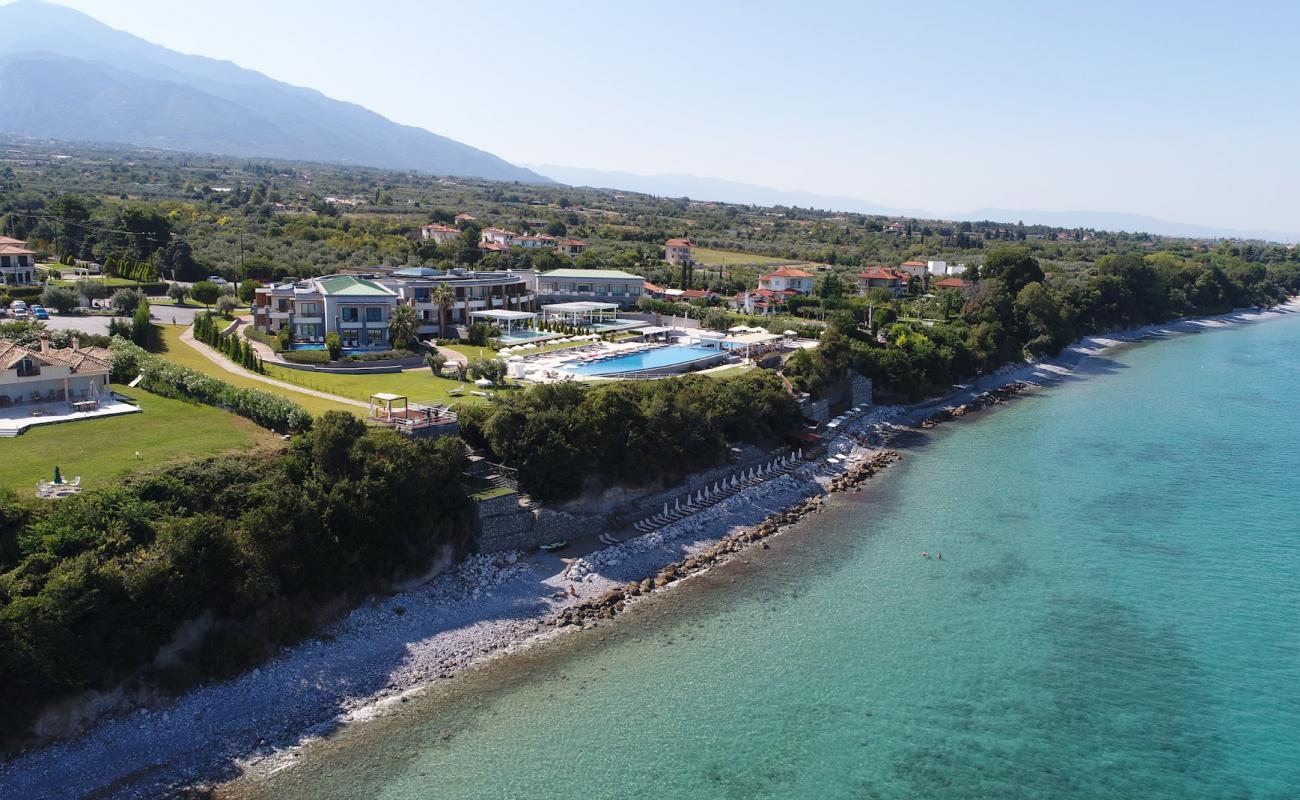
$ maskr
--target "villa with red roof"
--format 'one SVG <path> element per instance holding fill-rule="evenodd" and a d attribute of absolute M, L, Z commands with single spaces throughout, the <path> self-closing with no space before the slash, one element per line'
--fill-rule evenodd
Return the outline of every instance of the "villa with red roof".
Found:
<path fill-rule="evenodd" d="M 888 290 L 896 297 L 902 293 L 902 288 L 910 276 L 892 271 L 883 267 L 872 267 L 858 274 L 858 284 L 859 292 L 864 294 L 872 289 L 882 288 Z"/>
<path fill-rule="evenodd" d="M 773 292 L 787 292 L 791 291 L 801 294 L 812 294 L 814 275 L 802 269 L 790 267 L 782 267 L 759 278 L 759 288 L 769 290 Z"/>
<path fill-rule="evenodd" d="M 455 240 L 459 236 L 460 232 L 457 228 L 441 224 L 431 224 L 420 227 L 422 240 L 431 240 L 439 244 Z"/>
<path fill-rule="evenodd" d="M 688 238 L 674 238 L 665 241 L 665 260 L 672 265 L 691 265 L 693 257 L 692 252 L 694 246 L 692 241 Z"/>
<path fill-rule="evenodd" d="M 927 262 L 919 261 L 906 261 L 899 265 L 896 271 L 910 277 L 924 278 L 927 273 L 928 267 Z"/>
<path fill-rule="evenodd" d="M 932 286 L 937 289 L 952 289 L 963 290 L 969 285 L 967 281 L 959 277 L 952 276 L 936 281 Z"/>
<path fill-rule="evenodd" d="M 33 250 L 29 249 L 24 241 L 0 235 L 0 285 L 30 285 L 36 283 L 35 254 Z"/>
<path fill-rule="evenodd" d="M 577 239 L 567 238 L 559 241 L 557 246 L 558 252 L 566 256 L 575 257 L 585 251 L 589 245 L 585 242 Z"/>

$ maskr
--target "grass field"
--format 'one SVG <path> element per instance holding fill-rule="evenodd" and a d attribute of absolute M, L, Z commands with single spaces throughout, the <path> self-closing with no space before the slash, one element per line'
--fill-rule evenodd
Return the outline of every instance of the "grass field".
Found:
<path fill-rule="evenodd" d="M 127 278 L 115 277 L 92 276 L 84 279 L 56 279 L 51 281 L 53 285 L 62 286 L 76 286 L 86 283 L 97 283 L 105 285 L 111 288 L 134 287 L 138 285 L 136 281 Z"/>
<path fill-rule="evenodd" d="M 759 265 L 782 263 L 790 263 L 790 259 L 782 259 L 761 255 L 703 248 L 693 248 L 692 255 L 694 260 L 703 265 L 710 266 Z"/>
<path fill-rule="evenodd" d="M 0 486 L 8 486 L 24 497 L 31 497 L 40 479 L 51 480 L 57 464 L 66 480 L 81 475 L 83 486 L 106 486 L 123 474 L 175 460 L 277 444 L 278 437 L 242 418 L 216 408 L 160 397 L 141 390 L 114 386 L 116 393 L 129 397 L 142 408 L 142 413 L 34 427 L 14 439 L 0 439 Z"/>
<path fill-rule="evenodd" d="M 293 370 L 266 364 L 268 376 L 308 388 L 366 402 L 375 392 L 385 392 L 404 395 L 412 402 L 428 401 L 447 404 L 483 401 L 468 393 L 476 387 L 445 378 L 437 378 L 426 368 L 404 372 L 361 375 L 334 374 Z M 449 396 L 449 392 L 458 387 L 464 391 L 463 397 Z"/>
<path fill-rule="evenodd" d="M 250 377 L 229 372 L 212 362 L 194 348 L 179 339 L 186 326 L 161 325 L 164 349 L 159 354 L 174 362 L 240 387 L 257 389 L 280 395 L 297 403 L 314 416 L 320 415 L 328 410 L 341 410 L 363 415 L 364 410 L 348 405 L 289 390 L 259 381 Z M 289 370 L 276 370 L 280 372 L 293 373 Z"/>

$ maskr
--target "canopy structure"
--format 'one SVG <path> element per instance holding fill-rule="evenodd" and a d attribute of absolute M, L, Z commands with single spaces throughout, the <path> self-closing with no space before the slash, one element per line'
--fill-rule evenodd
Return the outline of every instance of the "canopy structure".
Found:
<path fill-rule="evenodd" d="M 508 337 L 517 330 L 528 330 L 535 329 L 538 316 L 535 312 L 517 311 L 497 309 L 493 310 L 471 311 L 469 315 L 471 319 L 485 320 L 504 330 Z"/>
<path fill-rule="evenodd" d="M 584 326 L 614 323 L 618 321 L 617 314 L 619 307 L 618 303 L 584 302 L 579 301 L 543 305 L 542 310 L 548 319 L 558 320 L 567 324 Z"/>
<path fill-rule="evenodd" d="M 768 352 L 784 340 L 781 335 L 764 332 L 747 332 L 729 335 L 721 342 L 724 348 L 735 353 L 743 354 L 746 359 Z"/>
<path fill-rule="evenodd" d="M 392 421 L 396 417 L 406 417 L 409 405 L 407 396 L 388 393 L 374 393 L 369 400 L 369 417 L 386 422 Z"/>

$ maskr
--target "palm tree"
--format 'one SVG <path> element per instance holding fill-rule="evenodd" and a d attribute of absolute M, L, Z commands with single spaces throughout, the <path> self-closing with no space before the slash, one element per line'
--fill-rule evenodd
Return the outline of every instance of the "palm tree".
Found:
<path fill-rule="evenodd" d="M 389 317 L 389 326 L 390 340 L 394 347 L 401 349 L 406 347 L 412 341 L 418 338 L 418 325 L 419 321 L 414 306 L 407 304 L 399 304 L 392 311 Z"/>
<path fill-rule="evenodd" d="M 430 299 L 439 308 L 439 338 L 446 339 L 452 338 L 447 334 L 447 312 L 454 304 L 456 299 L 454 289 L 445 283 L 438 283 L 432 289 Z"/>

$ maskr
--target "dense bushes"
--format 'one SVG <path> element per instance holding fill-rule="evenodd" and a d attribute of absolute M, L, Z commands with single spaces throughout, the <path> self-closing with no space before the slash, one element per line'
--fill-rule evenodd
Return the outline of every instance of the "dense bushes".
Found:
<path fill-rule="evenodd" d="M 160 677 L 176 686 L 239 669 L 270 647 L 311 629 L 318 608 L 331 597 L 360 597 L 390 579 L 422 570 L 440 546 L 464 553 L 470 532 L 469 504 L 459 479 L 463 455 L 456 440 L 412 441 L 388 431 L 367 433 L 363 423 L 351 415 L 329 411 L 314 429 L 277 455 L 223 457 L 158 469 L 117 487 L 89 491 L 58 503 L 29 507 L 0 492 L 0 678 L 7 700 L 0 707 L 0 730 L 18 737 L 42 703 L 92 688 L 106 688 L 148 664 L 183 622 L 210 613 L 217 621 L 196 655 Z"/>
<path fill-rule="evenodd" d="M 113 380 L 126 381 L 137 375 L 143 375 L 142 388 L 162 396 L 222 407 L 247 418 L 262 427 L 281 432 L 306 430 L 313 424 L 310 414 L 301 407 L 277 395 L 262 391 L 238 387 L 155 356 L 123 339 L 115 338 L 111 344 Z"/>
<path fill-rule="evenodd" d="M 758 369 L 733 378 L 685 376 L 654 381 L 609 383 L 590 388 L 565 383 L 536 386 L 512 395 L 490 406 L 466 406 L 459 411 L 462 433 L 474 444 L 487 447 L 508 465 L 516 468 L 523 487 L 541 499 L 562 499 L 577 495 L 587 480 L 598 476 L 611 482 L 647 484 L 718 464 L 725 456 L 728 442 L 763 440 L 782 433 L 801 422 L 799 409 L 774 373 Z"/>
<path fill-rule="evenodd" d="M 1300 289 L 1300 267 L 1288 264 L 1268 268 L 1237 261 L 1209 262 L 1186 259 L 1170 253 L 1109 255 L 1098 259 L 1093 271 L 1064 276 L 1047 276 L 1036 259 L 1021 247 L 993 249 L 974 277 L 981 278 L 968 289 L 963 307 L 953 320 L 890 323 L 880 326 L 883 345 L 848 321 L 837 325 L 856 342 L 836 333 L 828 346 L 794 355 L 786 364 L 784 372 L 798 388 L 814 392 L 839 376 L 850 364 L 872 379 L 885 398 L 915 400 L 949 391 L 952 385 L 1027 356 L 1052 355 L 1078 337 L 1102 331 L 1162 322 L 1182 316 L 1222 313 L 1238 307 L 1272 304 Z"/>
<path fill-rule="evenodd" d="M 307 365 L 317 365 L 329 363 L 332 360 L 329 352 L 324 349 L 317 350 L 309 349 L 291 350 L 281 352 L 281 357 L 288 362 Z"/>

